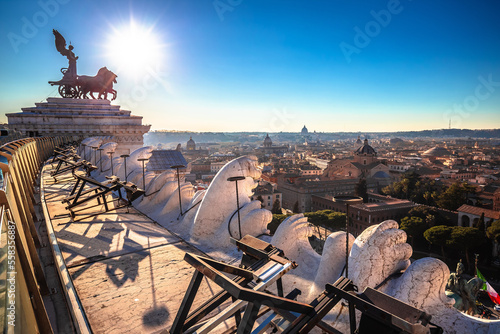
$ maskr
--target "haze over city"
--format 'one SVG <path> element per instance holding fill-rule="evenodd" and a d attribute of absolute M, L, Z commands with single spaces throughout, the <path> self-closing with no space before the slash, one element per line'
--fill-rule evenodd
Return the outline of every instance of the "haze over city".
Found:
<path fill-rule="evenodd" d="M 5 113 L 16 112 L 50 96 L 58 96 L 57 90 L 46 82 L 60 79 L 59 68 L 67 66 L 67 60 L 55 51 L 52 29 L 57 29 L 73 47 L 78 57 L 78 75 L 95 75 L 100 67 L 106 66 L 118 75 L 116 104 L 144 117 L 144 123 L 152 125 L 152 129 L 207 131 L 299 131 L 305 123 L 310 131 L 326 132 L 347 131 L 387 131 L 436 129 L 451 128 L 499 128 L 500 78 L 498 2 L 414 1 L 251 1 L 247 0 L 185 1 L 41 1 L 3 1 L 0 15 L 1 45 L 0 121 L 6 122 Z"/>

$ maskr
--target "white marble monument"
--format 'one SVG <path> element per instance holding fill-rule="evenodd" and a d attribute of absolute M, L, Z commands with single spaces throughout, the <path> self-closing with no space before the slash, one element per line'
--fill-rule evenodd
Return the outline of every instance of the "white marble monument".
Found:
<path fill-rule="evenodd" d="M 151 125 L 142 125 L 142 116 L 131 115 L 130 111 L 120 109 L 119 105 L 113 105 L 107 100 L 60 98 L 47 98 L 47 102 L 35 103 L 35 107 L 21 108 L 23 112 L 6 114 L 10 128 L 18 131 L 27 136 L 75 136 L 75 139 L 86 137 L 103 137 L 105 142 L 117 142 L 116 156 L 123 154 L 128 154 L 143 146 L 143 135 L 149 131 Z"/>

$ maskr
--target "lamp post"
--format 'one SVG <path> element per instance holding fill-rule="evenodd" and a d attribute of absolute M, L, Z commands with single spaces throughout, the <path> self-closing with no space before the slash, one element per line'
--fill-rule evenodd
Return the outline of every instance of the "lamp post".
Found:
<path fill-rule="evenodd" d="M 120 157 L 124 159 L 124 165 L 125 179 L 126 183 L 128 181 L 127 178 L 127 167 L 126 162 L 127 160 L 126 159 L 131 155 L 125 154 L 121 155 Z"/>
<path fill-rule="evenodd" d="M 362 197 L 357 196 L 341 195 L 339 196 L 335 196 L 333 199 L 334 202 L 341 203 L 346 205 L 346 252 L 345 256 L 346 264 L 345 277 L 348 278 L 348 267 L 349 245 L 349 207 L 350 205 L 363 203 L 363 201 Z"/>
<path fill-rule="evenodd" d="M 106 153 L 110 156 L 111 166 L 111 175 L 109 176 L 113 176 L 114 173 L 113 168 L 113 156 L 114 152 L 108 152 Z"/>
<path fill-rule="evenodd" d="M 242 238 L 241 226 L 240 213 L 239 199 L 238 188 L 238 181 L 243 180 L 246 178 L 243 176 L 235 176 L 227 179 L 227 181 L 234 182 L 235 182 L 236 188 L 236 194 L 237 210 L 238 222 L 239 236 L 239 240 L 243 239 Z"/>
<path fill-rule="evenodd" d="M 142 162 L 142 166 L 143 182 L 143 187 L 144 191 L 146 190 L 145 185 L 145 161 L 147 161 L 150 159 L 146 158 L 140 158 L 137 160 Z"/>
<path fill-rule="evenodd" d="M 180 213 L 181 217 L 183 214 L 182 209 L 181 196 L 180 179 L 180 175 L 179 170 L 180 168 L 184 168 L 185 166 L 181 164 L 177 165 L 174 165 L 169 168 L 176 169 L 177 172 L 178 188 L 179 201 Z"/>
<path fill-rule="evenodd" d="M 102 153 L 103 149 L 101 148 L 98 149 L 99 153 L 100 161 L 99 159 L 100 165 L 100 170 L 101 174 L 103 172 L 102 167 Z"/>

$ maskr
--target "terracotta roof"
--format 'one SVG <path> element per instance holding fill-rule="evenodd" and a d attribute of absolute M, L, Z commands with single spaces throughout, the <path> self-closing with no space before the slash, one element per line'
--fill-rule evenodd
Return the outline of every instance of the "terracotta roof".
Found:
<path fill-rule="evenodd" d="M 376 161 L 366 165 L 356 162 L 352 162 L 351 164 L 357 168 L 360 169 L 370 169 L 370 170 L 383 163 Z"/>
<path fill-rule="evenodd" d="M 500 211 L 495 211 L 493 210 L 476 207 L 465 204 L 460 207 L 459 207 L 457 211 L 475 215 L 478 216 L 482 216 L 480 215 L 484 212 L 485 219 L 486 218 L 491 218 L 496 220 L 500 219 Z"/>

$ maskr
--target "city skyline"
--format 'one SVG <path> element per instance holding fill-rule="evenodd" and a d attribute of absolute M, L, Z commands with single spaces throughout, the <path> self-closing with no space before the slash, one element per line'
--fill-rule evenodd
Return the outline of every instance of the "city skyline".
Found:
<path fill-rule="evenodd" d="M 448 128 L 451 119 L 451 128 L 489 129 L 500 128 L 500 42 L 500 22 L 494 17 L 500 6 L 492 0 L 477 4 L 452 2 L 436 3 L 412 1 L 353 2 L 348 1 L 282 2 L 219 0 L 200 3 L 194 1 L 86 2 L 43 0 L 35 1 L 3 2 L 0 24 L 2 35 L 1 46 L 0 121 L 6 122 L 5 113 L 17 112 L 58 93 L 47 81 L 61 79 L 60 67 L 67 67 L 67 60 L 55 50 L 52 29 L 56 29 L 75 47 L 78 75 L 95 75 L 100 67 L 106 66 L 118 75 L 115 88 L 118 92 L 116 103 L 138 115 L 155 130 L 294 132 L 306 124 L 310 131 L 327 132 L 412 131 Z"/>

